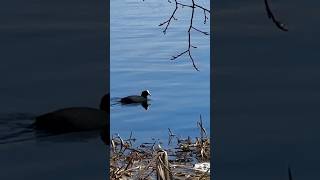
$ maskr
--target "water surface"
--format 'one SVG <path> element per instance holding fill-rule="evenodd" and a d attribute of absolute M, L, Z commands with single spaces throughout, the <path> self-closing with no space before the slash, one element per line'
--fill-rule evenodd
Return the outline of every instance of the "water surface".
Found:
<path fill-rule="evenodd" d="M 29 128 L 37 115 L 65 107 L 77 106 L 98 107 L 101 98 L 108 88 L 106 69 L 105 25 L 105 1 L 56 1 L 48 0 L 44 1 L 34 0 L 23 1 L 19 0 L 0 2 L 1 15 L 0 38 L 1 57 L 0 74 L 0 131 L 0 179 L 8 180 L 33 179 L 79 179 L 105 179 L 106 169 L 106 147 L 100 139 L 99 132 L 73 133 L 56 136 L 44 136 Z"/>
<path fill-rule="evenodd" d="M 133 0 L 119 1 L 113 0 L 111 3 L 111 21 L 110 25 L 111 37 L 111 57 L 110 61 L 111 71 L 110 76 L 111 80 L 110 89 L 112 98 L 117 98 L 135 94 L 140 95 L 142 90 L 148 89 L 152 94 L 148 111 L 140 106 L 125 106 L 115 105 L 111 107 L 111 134 L 118 133 L 122 136 L 127 137 L 132 130 L 134 136 L 141 142 L 150 141 L 152 137 L 159 139 L 163 142 L 166 142 L 168 135 L 168 128 L 178 135 L 183 137 L 192 136 L 190 137 L 200 136 L 196 124 L 201 113 L 205 125 L 209 133 L 210 111 L 210 77 L 210 55 L 209 36 L 205 36 L 195 31 L 191 33 L 193 45 L 197 46 L 197 49 L 192 49 L 192 53 L 200 71 L 198 72 L 194 70 L 188 56 L 183 56 L 174 61 L 170 60 L 171 56 L 176 55 L 186 49 L 188 45 L 187 32 L 191 10 L 188 8 L 179 9 L 176 17 L 178 21 L 173 21 L 165 35 L 162 32 L 164 28 L 157 25 L 169 18 L 174 8 L 174 4 L 171 4 L 166 1 L 137 1 Z M 196 11 L 195 26 L 205 31 L 209 31 L 210 23 L 203 25 L 203 11 Z M 200 4 L 206 7 L 211 6 L 207 1 L 201 1 Z M 191 2 L 184 1 L 186 4 Z"/>
<path fill-rule="evenodd" d="M 285 33 L 276 28 L 267 17 L 263 1 L 248 0 L 239 2 L 229 1 L 215 1 L 215 23 L 214 56 L 216 65 L 215 116 L 213 124 L 215 141 L 215 178 L 221 180 L 229 180 L 240 179 L 253 180 L 288 179 L 287 168 L 290 163 L 293 173 L 293 179 L 319 179 L 318 166 L 320 158 L 319 153 L 319 106 L 320 102 L 319 89 L 320 68 L 318 48 L 319 36 L 318 1 L 303 2 L 299 1 L 270 1 L 270 5 L 277 17 L 282 21 L 288 24 L 289 32 Z"/>

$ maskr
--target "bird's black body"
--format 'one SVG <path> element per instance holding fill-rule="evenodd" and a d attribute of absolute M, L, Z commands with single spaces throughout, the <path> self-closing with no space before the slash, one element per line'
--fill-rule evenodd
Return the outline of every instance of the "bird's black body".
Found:
<path fill-rule="evenodd" d="M 108 119 L 108 113 L 99 109 L 83 107 L 74 107 L 72 108 L 68 108 L 62 109 L 41 115 L 41 116 L 36 117 L 36 120 L 34 124 L 34 128 L 40 130 L 44 130 L 55 133 L 60 133 L 80 131 L 84 131 L 101 129 L 106 126 Z"/>
<path fill-rule="evenodd" d="M 103 134 L 107 136 L 102 138 L 109 140 L 109 133 L 110 111 L 110 94 L 103 95 L 100 105 L 100 109 L 85 107 L 74 107 L 61 109 L 41 115 L 36 118 L 33 127 L 38 130 L 46 131 L 52 133 L 58 133 L 56 134 L 62 133 L 82 131 L 99 130 L 103 130 Z"/>
<path fill-rule="evenodd" d="M 126 96 L 128 97 L 121 98 L 120 102 L 124 104 L 138 103 L 142 103 L 147 101 L 147 98 L 140 96 Z"/>
<path fill-rule="evenodd" d="M 148 95 L 151 95 L 149 91 L 147 90 L 144 91 L 143 90 L 140 96 L 136 95 L 128 96 L 120 99 L 120 102 L 124 104 L 140 103 L 147 103 L 148 99 L 148 97 L 147 99 Z"/>

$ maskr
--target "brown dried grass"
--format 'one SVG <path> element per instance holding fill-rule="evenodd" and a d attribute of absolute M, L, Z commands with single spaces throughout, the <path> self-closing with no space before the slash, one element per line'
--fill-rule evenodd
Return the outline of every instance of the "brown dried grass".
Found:
<path fill-rule="evenodd" d="M 118 180 L 135 179 L 155 179 L 159 180 L 186 179 L 201 180 L 210 179 L 210 168 L 206 171 L 199 171 L 194 168 L 195 163 L 210 162 L 210 140 L 204 127 L 203 126 L 201 117 L 200 115 L 200 120 L 196 123 L 200 131 L 200 137 L 196 137 L 193 141 L 190 137 L 186 139 L 177 138 L 169 128 L 169 143 L 173 143 L 174 138 L 176 137 L 176 143 L 174 148 L 164 150 L 157 141 L 150 143 L 143 143 L 136 147 L 132 146 L 135 140 L 132 136 L 132 132 L 128 139 L 124 139 L 117 135 L 112 137 L 110 143 L 111 143 L 110 154 L 110 179 Z"/>

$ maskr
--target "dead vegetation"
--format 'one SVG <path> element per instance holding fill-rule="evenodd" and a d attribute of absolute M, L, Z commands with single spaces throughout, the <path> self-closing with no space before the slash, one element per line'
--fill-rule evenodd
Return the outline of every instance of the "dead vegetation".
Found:
<path fill-rule="evenodd" d="M 124 139 L 117 135 L 116 135 L 111 138 L 110 159 L 110 179 L 118 180 L 135 179 L 155 179 L 159 180 L 186 179 L 201 180 L 210 179 L 210 138 L 203 126 L 201 116 L 197 124 L 200 132 L 200 136 L 193 139 L 189 137 L 185 139 L 179 138 L 169 129 L 169 144 L 167 149 L 161 147 L 160 143 L 156 140 L 151 143 L 143 143 L 138 146 L 134 146 L 134 139 L 131 134 L 128 139 Z"/>

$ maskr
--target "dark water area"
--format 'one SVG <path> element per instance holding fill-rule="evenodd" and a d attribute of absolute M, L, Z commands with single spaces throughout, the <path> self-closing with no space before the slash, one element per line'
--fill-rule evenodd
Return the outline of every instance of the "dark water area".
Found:
<path fill-rule="evenodd" d="M 106 147 L 100 138 L 100 132 L 93 132 L 72 133 L 57 135 L 52 135 L 36 131 L 30 127 L 36 116 L 61 108 L 79 106 L 98 108 L 102 96 L 107 92 L 109 84 L 108 79 L 108 67 L 106 61 L 106 1 L 73 1 L 31 0 L 25 1 L 14 0 L 0 2 L 1 17 L 0 34 L 1 61 L 0 70 L 0 151 L 0 179 L 6 180 L 35 179 L 106 179 Z"/>
<path fill-rule="evenodd" d="M 288 179 L 287 167 L 291 166 L 293 179 L 316 179 L 320 176 L 318 172 L 320 141 L 320 130 L 319 115 L 320 96 L 319 92 L 320 66 L 318 49 L 319 35 L 319 13 L 318 9 L 320 5 L 318 1 L 270 1 L 270 5 L 278 19 L 287 24 L 290 31 L 283 32 L 276 28 L 266 14 L 263 0 L 256 1 L 248 0 L 239 2 L 229 1 L 215 1 L 214 6 L 215 10 L 214 25 L 214 53 L 216 77 L 215 88 L 215 111 L 213 125 L 213 132 L 215 140 L 215 157 L 213 161 L 215 170 L 215 178 L 221 180 L 245 179 L 252 180 Z"/>
<path fill-rule="evenodd" d="M 187 32 L 190 20 L 191 12 L 189 8 L 182 8 L 178 10 L 176 16 L 178 20 L 172 22 L 165 36 L 162 32 L 164 28 L 157 26 L 162 22 L 168 19 L 174 9 L 174 4 L 167 1 L 140 1 L 132 0 L 120 1 L 112 0 L 110 5 L 111 9 L 110 16 L 110 68 L 110 81 L 111 102 L 111 124 L 110 123 L 111 134 L 118 134 L 123 137 L 129 137 L 130 133 L 138 140 L 137 144 L 144 142 L 153 142 L 152 138 L 158 139 L 166 145 L 168 138 L 168 128 L 181 137 L 195 137 L 200 135 L 199 130 L 196 124 L 201 113 L 205 127 L 209 133 L 210 131 L 210 36 L 205 36 L 199 32 L 193 31 L 192 36 L 193 45 L 199 47 L 192 50 L 192 54 L 201 72 L 198 72 L 194 69 L 188 56 L 182 56 L 178 59 L 174 61 L 170 60 L 171 57 L 185 50 L 188 45 L 188 36 Z M 139 105 L 123 105 L 115 103 L 117 99 L 130 95 L 140 95 L 144 89 L 148 89 L 151 93 L 148 110 Z M 198 9 L 195 13 L 194 26 L 204 31 L 209 31 L 210 23 L 203 24 L 203 12 Z M 199 1 L 199 5 L 210 8 L 210 2 L 206 1 Z M 188 1 L 182 1 L 188 4 Z"/>

